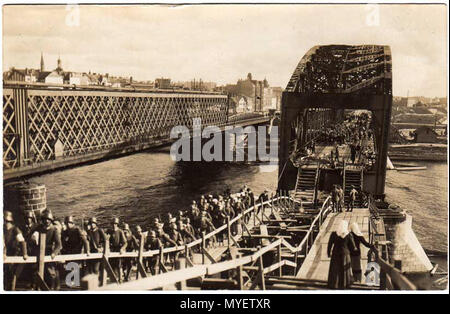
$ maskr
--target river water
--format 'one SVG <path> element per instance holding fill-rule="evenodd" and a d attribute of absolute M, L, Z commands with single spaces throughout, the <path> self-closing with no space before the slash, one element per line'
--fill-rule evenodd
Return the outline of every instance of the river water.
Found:
<path fill-rule="evenodd" d="M 57 217 L 62 218 L 67 215 L 74 215 L 77 219 L 95 216 L 106 226 L 113 216 L 133 225 L 139 224 L 144 227 L 148 226 L 152 217 L 181 209 L 187 209 L 193 199 L 198 199 L 201 194 L 222 192 L 229 187 L 234 192 L 245 184 L 252 188 L 257 196 L 266 188 L 273 192 L 276 188 L 278 171 L 262 172 L 259 166 L 235 163 L 195 163 L 191 162 L 177 163 L 171 160 L 168 147 L 157 150 L 147 151 L 90 165 L 60 171 L 33 178 L 33 181 L 45 184 L 47 188 L 47 204 Z M 413 215 L 413 228 L 425 249 L 447 252 L 448 213 L 447 208 L 447 163 L 419 163 L 427 166 L 427 170 L 406 172 L 388 171 L 387 176 L 386 194 Z"/>

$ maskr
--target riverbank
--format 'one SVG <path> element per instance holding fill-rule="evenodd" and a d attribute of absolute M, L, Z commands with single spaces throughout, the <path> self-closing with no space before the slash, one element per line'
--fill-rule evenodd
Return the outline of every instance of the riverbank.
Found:
<path fill-rule="evenodd" d="M 412 144 L 390 144 L 388 151 L 388 155 L 391 160 L 399 160 L 422 161 L 447 161 L 447 144 L 427 143 L 416 143 Z"/>

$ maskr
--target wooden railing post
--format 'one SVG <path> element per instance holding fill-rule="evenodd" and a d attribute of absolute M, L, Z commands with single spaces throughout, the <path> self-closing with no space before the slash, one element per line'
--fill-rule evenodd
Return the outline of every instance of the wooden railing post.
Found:
<path fill-rule="evenodd" d="M 44 279 L 45 259 L 46 239 L 46 233 L 39 233 L 39 251 L 37 260 L 38 264 L 38 274 L 42 279 L 43 280 Z"/>
<path fill-rule="evenodd" d="M 189 262 L 188 262 L 190 258 L 190 252 L 188 244 L 186 244 L 185 247 L 185 251 L 186 263 L 185 268 L 189 268 L 187 267 L 190 266 Z"/>
<path fill-rule="evenodd" d="M 144 234 L 141 234 L 140 236 L 139 249 L 137 261 L 137 266 L 136 279 L 139 279 L 139 275 L 140 275 L 145 278 L 146 276 L 147 278 L 145 267 L 143 263 L 143 255 L 145 242 L 145 238 Z"/>
<path fill-rule="evenodd" d="M 271 197 L 271 201 L 270 199 L 271 203 L 271 215 L 273 215 L 274 207 L 274 195 L 272 192 Z"/>
<path fill-rule="evenodd" d="M 241 265 L 240 264 L 237 268 L 237 278 L 238 282 L 239 290 L 244 290 L 244 286 L 243 271 L 243 266 Z M 242 255 L 243 254 L 239 253 L 237 255 L 237 259 L 240 259 Z"/>
<path fill-rule="evenodd" d="M 261 289 L 262 290 L 266 290 L 264 274 L 263 256 L 261 255 L 259 256 L 258 271 L 259 281 Z"/>
<path fill-rule="evenodd" d="M 205 235 L 205 231 L 202 231 L 202 236 L 201 234 L 202 240 L 201 248 L 202 250 L 202 264 L 205 264 L 205 256 L 206 244 Z"/>
<path fill-rule="evenodd" d="M 256 208 L 257 206 L 255 202 L 255 206 L 253 208 L 253 216 L 254 224 L 252 225 L 256 226 Z"/>
<path fill-rule="evenodd" d="M 282 258 L 281 256 L 282 250 L 281 242 L 280 245 L 278 247 L 278 263 L 282 263 L 281 262 Z M 279 275 L 281 278 L 282 274 L 282 268 L 281 264 L 280 264 L 279 271 Z"/>
<path fill-rule="evenodd" d="M 264 202 L 265 201 L 261 200 L 261 223 L 264 224 L 264 215 L 265 207 Z"/>
<path fill-rule="evenodd" d="M 185 268 L 185 264 L 186 262 L 182 259 L 184 258 L 180 258 L 175 261 L 175 269 L 180 270 Z M 186 281 L 184 280 L 177 283 L 176 286 L 178 290 L 186 290 Z"/>
<path fill-rule="evenodd" d="M 230 250 L 231 246 L 231 231 L 230 218 L 229 216 L 225 217 L 227 218 L 227 241 L 228 251 L 231 252 Z"/>
<path fill-rule="evenodd" d="M 101 274 L 101 285 L 104 286 L 107 284 L 107 267 L 108 267 L 107 263 L 109 262 L 110 244 L 109 239 L 106 239 L 105 241 L 105 245 L 103 253 L 102 267 Z"/>

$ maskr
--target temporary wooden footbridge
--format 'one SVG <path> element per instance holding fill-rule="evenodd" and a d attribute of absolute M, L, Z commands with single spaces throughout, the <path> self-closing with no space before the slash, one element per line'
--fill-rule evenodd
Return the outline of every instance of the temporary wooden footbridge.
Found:
<path fill-rule="evenodd" d="M 144 251 L 143 240 L 138 251 L 122 253 L 110 252 L 108 241 L 103 253 L 68 255 L 60 255 L 53 258 L 44 255 L 45 247 L 41 245 L 39 255 L 25 260 L 21 257 L 5 257 L 4 264 L 37 264 L 36 282 L 41 290 L 48 289 L 43 279 L 45 263 L 54 262 L 64 263 L 74 261 L 100 260 L 103 264 L 101 278 L 96 275 L 88 275 L 82 278 L 79 289 L 90 290 L 192 290 L 210 289 L 251 290 L 255 289 L 266 290 L 308 290 L 327 289 L 327 279 L 329 260 L 326 254 L 326 246 L 330 232 L 334 230 L 333 226 L 341 219 L 358 222 L 366 238 L 377 246 L 379 254 L 375 254 L 375 260 L 380 266 L 380 284 L 375 286 L 358 283 L 353 284 L 351 289 L 363 290 L 406 289 L 416 289 L 413 284 L 388 262 L 387 245 L 382 218 L 378 217 L 375 202 L 369 202 L 368 208 L 359 208 L 350 213 L 332 213 L 331 200 L 329 196 L 317 209 L 310 203 L 297 201 L 288 195 L 287 191 L 280 191 L 278 195 L 263 203 L 257 203 L 212 232 L 204 235 L 200 238 L 183 246 L 164 248 L 160 250 Z M 116 258 L 130 258 L 135 260 L 137 266 L 135 280 L 120 284 L 109 262 Z M 151 275 L 146 272 L 143 262 L 144 258 L 159 258 L 159 274 Z M 167 256 L 179 253 L 175 263 L 170 265 L 166 263 Z M 45 243 L 45 234 L 40 234 L 40 243 Z M 363 267 L 368 263 L 363 255 Z"/>

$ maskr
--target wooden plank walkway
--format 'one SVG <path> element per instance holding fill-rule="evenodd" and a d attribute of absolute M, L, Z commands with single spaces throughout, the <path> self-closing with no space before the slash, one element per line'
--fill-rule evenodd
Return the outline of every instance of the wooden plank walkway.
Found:
<path fill-rule="evenodd" d="M 330 260 L 327 256 L 327 247 L 329 238 L 332 232 L 336 230 L 337 227 L 342 220 L 347 220 L 350 226 L 353 222 L 357 222 L 366 240 L 369 240 L 369 210 L 366 208 L 355 208 L 353 212 L 334 213 L 330 213 L 322 226 L 320 231 L 316 238 L 312 247 L 296 276 L 297 278 L 310 280 L 327 281 Z M 364 273 L 367 263 L 367 256 L 368 250 L 365 246 L 361 245 L 362 269 Z"/>

